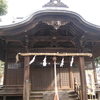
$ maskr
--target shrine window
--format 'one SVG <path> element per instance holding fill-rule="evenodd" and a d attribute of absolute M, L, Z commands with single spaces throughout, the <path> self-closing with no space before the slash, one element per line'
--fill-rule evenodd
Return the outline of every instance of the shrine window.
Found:
<path fill-rule="evenodd" d="M 53 68 L 54 67 L 54 63 L 50 62 L 49 63 L 48 61 L 46 66 L 43 66 L 43 62 L 36 62 L 38 63 L 34 63 L 34 68 Z M 61 67 L 60 66 L 61 63 L 57 62 L 56 65 L 57 68 L 65 68 L 69 68 L 69 63 L 63 63 L 65 64 Z"/>
<path fill-rule="evenodd" d="M 73 68 L 79 68 L 79 64 L 77 63 L 73 63 L 72 69 Z"/>
<path fill-rule="evenodd" d="M 86 62 L 85 64 L 85 68 L 93 68 L 93 66 L 92 62 Z"/>
<path fill-rule="evenodd" d="M 23 66 L 23 64 L 21 63 L 8 63 L 8 69 L 16 69 L 24 67 Z"/>
<path fill-rule="evenodd" d="M 50 68 L 51 67 L 49 61 L 46 66 L 43 66 L 43 62 L 36 62 L 38 63 L 34 63 L 34 68 Z"/>

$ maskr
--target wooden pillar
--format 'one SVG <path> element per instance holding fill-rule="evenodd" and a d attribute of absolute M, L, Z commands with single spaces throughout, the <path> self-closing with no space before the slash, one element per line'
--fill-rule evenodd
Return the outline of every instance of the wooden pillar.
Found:
<path fill-rule="evenodd" d="M 6 84 L 7 82 L 6 83 L 7 79 L 7 60 L 6 60 L 4 68 L 4 76 L 3 85 L 8 85 Z"/>
<path fill-rule="evenodd" d="M 6 45 L 6 50 L 5 61 L 4 72 L 4 76 L 3 85 L 6 85 L 7 81 L 6 83 L 7 78 L 6 80 L 7 76 L 7 66 L 8 54 L 8 50 L 9 50 Z"/>
<path fill-rule="evenodd" d="M 69 75 L 70 87 L 72 89 L 74 89 L 74 81 L 72 69 L 72 66 L 70 66 L 70 63 L 67 65 L 69 65 Z M 68 61 L 69 63 L 70 61 L 70 59 L 69 58 L 71 57 L 68 57 Z"/>
<path fill-rule="evenodd" d="M 79 66 L 80 72 L 80 73 L 81 87 L 82 94 L 81 97 L 82 95 L 82 100 L 87 100 L 87 94 L 86 81 L 85 69 L 84 58 L 85 57 L 79 57 L 80 67 Z"/>
<path fill-rule="evenodd" d="M 29 63 L 30 61 L 30 57 L 29 56 L 25 56 L 24 59 L 24 77 L 23 90 L 23 100 L 29 100 L 30 92 L 29 91 L 30 89 L 29 86 L 30 88 L 29 83 L 30 79 L 29 81 L 30 75 L 30 67 Z M 28 46 L 29 44 L 29 40 L 27 35 L 25 35 L 25 52 L 29 53 L 27 52 L 29 52 Z"/>
<path fill-rule="evenodd" d="M 98 92 L 98 100 L 100 100 L 100 92 Z"/>
<path fill-rule="evenodd" d="M 71 89 L 74 89 L 74 80 L 73 76 L 72 67 L 70 65 L 69 71 L 69 75 L 70 79 L 69 77 L 70 81 L 70 85 Z"/>
<path fill-rule="evenodd" d="M 30 67 L 29 64 L 30 58 L 31 57 L 28 56 L 24 57 L 24 80 L 23 93 L 23 100 L 29 100 L 29 77 L 30 73 L 29 75 L 30 71 Z"/>
<path fill-rule="evenodd" d="M 95 83 L 97 83 L 97 79 L 96 68 L 94 61 L 95 61 L 94 56 L 92 59 L 93 70 L 94 72 L 94 79 Z"/>
<path fill-rule="evenodd" d="M 6 96 L 4 94 L 3 99 L 4 100 L 6 100 Z"/>

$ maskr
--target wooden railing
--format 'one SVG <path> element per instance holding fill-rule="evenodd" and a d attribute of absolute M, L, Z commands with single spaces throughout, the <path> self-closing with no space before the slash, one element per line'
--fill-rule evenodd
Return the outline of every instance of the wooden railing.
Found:
<path fill-rule="evenodd" d="M 95 86 L 95 91 L 100 92 L 100 84 L 96 83 Z"/>
<path fill-rule="evenodd" d="M 93 95 L 88 95 L 88 100 L 92 99 L 91 100 L 97 100 L 97 99 L 100 100 L 100 96 L 99 96 L 100 95 L 100 84 L 97 84 L 97 83 L 95 84 L 95 93 L 97 93 L 99 95 L 96 97 L 96 94 L 94 96 Z M 81 97 L 81 87 L 80 84 L 78 84 L 76 78 L 74 78 L 74 89 L 78 96 L 79 100 L 82 100 L 82 97 Z M 98 97 L 98 98 L 97 97 Z"/>
<path fill-rule="evenodd" d="M 77 94 L 79 100 L 82 100 L 81 93 L 81 88 L 80 84 L 77 83 L 76 78 L 74 78 L 74 90 Z"/>
<path fill-rule="evenodd" d="M 18 91 L 22 91 L 23 89 L 23 85 L 0 85 L 0 90 L 5 90 L 5 91 L 9 90 L 9 91 L 13 90 Z"/>

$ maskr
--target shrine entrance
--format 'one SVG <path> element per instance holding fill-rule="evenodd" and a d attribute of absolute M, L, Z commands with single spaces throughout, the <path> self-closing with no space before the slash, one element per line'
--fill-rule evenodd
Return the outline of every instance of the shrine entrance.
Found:
<path fill-rule="evenodd" d="M 35 61 L 33 65 L 32 63 L 30 70 L 31 69 L 30 71 L 31 75 L 30 74 L 31 80 L 31 84 L 32 90 L 54 90 L 54 64 L 52 58 L 53 57 L 47 57 L 47 66 L 43 66 L 43 57 L 42 57 L 38 60 L 40 61 Z M 60 67 L 61 59 L 60 61 L 61 57 L 58 57 L 57 66 L 57 85 L 59 90 L 62 89 L 70 89 L 70 77 L 69 68 L 70 68 L 68 63 L 69 62 L 65 62 L 63 67 Z M 69 58 L 66 58 L 67 61 L 68 61 L 67 59 Z"/>
<path fill-rule="evenodd" d="M 27 94 L 27 90 L 28 91 L 30 91 L 29 86 L 29 81 L 31 78 L 31 91 L 34 90 L 39 90 L 39 91 L 43 90 L 47 91 L 45 90 L 55 90 L 55 97 L 59 98 L 58 97 L 58 91 L 56 90 L 61 89 L 68 89 L 69 85 L 72 89 L 73 88 L 73 84 L 74 86 L 72 79 L 73 81 L 72 72 L 72 65 L 73 59 L 71 60 L 70 67 L 64 67 L 64 66 L 66 62 L 62 64 L 64 65 L 63 66 L 57 67 L 57 65 L 61 65 L 59 63 L 59 61 L 63 61 L 58 59 L 58 61 L 57 62 L 57 58 L 61 58 L 65 57 L 67 58 L 71 57 L 74 58 L 74 56 L 79 56 L 78 59 L 79 57 L 80 69 L 80 73 L 81 79 L 80 77 L 81 85 L 83 90 L 81 91 L 86 91 L 86 88 L 84 88 L 86 85 L 85 75 L 84 58 L 83 56 L 87 56 L 92 57 L 92 54 L 90 53 L 18 53 L 16 56 L 16 62 L 20 61 L 19 60 L 19 55 L 24 56 L 25 56 L 24 59 L 24 87 L 23 92 L 26 92 L 23 94 L 26 94 L 24 97 L 27 95 L 28 98 L 29 96 L 29 92 Z M 52 57 L 53 55 L 54 71 L 54 79 L 53 76 L 53 70 Z M 46 65 L 44 68 L 41 62 L 41 58 L 42 59 L 43 65 L 45 61 L 45 64 L 47 64 L 47 68 Z M 30 61 L 30 56 L 33 56 L 34 54 L 34 56 L 30 62 L 29 59 Z M 49 61 L 46 61 L 46 56 L 49 57 Z M 82 92 L 83 94 L 81 95 L 85 95 L 86 92 Z M 65 60 L 68 62 L 69 64 L 69 60 Z M 30 63 L 31 65 L 31 69 L 30 68 Z M 69 76 L 70 76 L 68 79 L 68 75 L 69 74 Z M 32 66 L 32 62 L 33 64 L 33 68 Z M 37 60 L 34 59 L 37 58 Z M 51 88 L 55 87 L 54 88 L 54 89 Z M 34 62 L 35 60 L 35 63 L 33 63 Z M 64 68 L 63 70 L 61 69 Z M 66 74 L 64 73 L 69 73 Z M 86 100 L 88 99 L 83 99 Z M 30 69 L 31 71 L 30 73 Z M 63 68 L 60 68 L 61 67 Z M 70 73 L 67 72 L 70 71 L 68 72 Z"/>

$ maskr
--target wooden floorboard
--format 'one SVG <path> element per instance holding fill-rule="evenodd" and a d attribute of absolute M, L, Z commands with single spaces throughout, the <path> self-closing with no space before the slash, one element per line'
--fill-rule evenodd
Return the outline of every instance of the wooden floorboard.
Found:
<path fill-rule="evenodd" d="M 7 95 L 23 95 L 23 91 L 8 91 L 0 90 L 0 96 Z"/>

